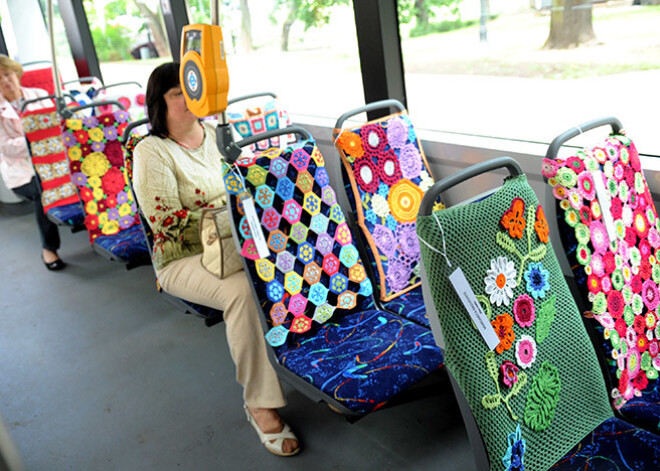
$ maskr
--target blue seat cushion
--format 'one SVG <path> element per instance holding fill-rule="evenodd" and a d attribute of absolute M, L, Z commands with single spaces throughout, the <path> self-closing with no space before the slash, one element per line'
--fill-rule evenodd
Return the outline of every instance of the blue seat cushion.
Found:
<path fill-rule="evenodd" d="M 412 321 L 424 327 L 430 328 L 430 325 L 425 306 L 421 287 L 417 287 L 404 294 L 392 300 L 383 303 L 383 307 L 387 310 Z"/>
<path fill-rule="evenodd" d="M 604 422 L 582 440 L 550 469 L 557 470 L 580 470 L 617 471 L 621 470 L 644 471 L 660 469 L 660 437 L 654 434 L 636 427 L 620 419 L 610 418 Z"/>
<path fill-rule="evenodd" d="M 179 298 L 182 302 L 192 309 L 195 312 L 201 316 L 207 319 L 223 319 L 223 311 L 218 310 L 210 307 L 198 304 Z"/>
<path fill-rule="evenodd" d="M 303 335 L 297 335 L 283 346 L 275 349 L 280 364 L 358 414 L 365 414 L 381 407 L 399 392 L 413 385 L 443 364 L 441 352 L 436 346 L 430 330 L 387 312 L 375 310 L 353 313 L 321 325 Z"/>
<path fill-rule="evenodd" d="M 75 203 L 66 205 L 54 207 L 48 210 L 47 214 L 51 220 L 57 221 L 57 225 L 64 225 L 75 226 L 83 224 L 85 215 L 80 203 Z"/>
<path fill-rule="evenodd" d="M 108 236 L 100 236 L 95 239 L 94 243 L 117 258 L 127 262 L 142 257 L 150 257 L 150 253 L 144 233 L 140 224 L 135 225 L 114 235 Z"/>

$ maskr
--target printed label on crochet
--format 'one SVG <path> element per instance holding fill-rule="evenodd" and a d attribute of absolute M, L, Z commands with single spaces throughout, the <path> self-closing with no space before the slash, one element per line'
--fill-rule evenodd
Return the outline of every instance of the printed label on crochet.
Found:
<path fill-rule="evenodd" d="M 611 201 L 610 196 L 604 185 L 603 173 L 599 169 L 592 172 L 597 198 L 601 207 L 602 218 L 605 225 L 608 236 L 610 242 L 616 240 L 616 231 L 614 221 L 611 212 Z"/>
<path fill-rule="evenodd" d="M 271 255 L 262 231 L 260 222 L 255 209 L 253 197 L 245 195 L 241 199 L 251 234 L 253 238 L 260 258 L 265 258 Z"/>
<path fill-rule="evenodd" d="M 468 282 L 461 268 L 459 266 L 449 277 L 452 286 L 480 333 L 482 337 L 491 351 L 497 347 L 500 341 L 497 335 L 483 310 Z"/>

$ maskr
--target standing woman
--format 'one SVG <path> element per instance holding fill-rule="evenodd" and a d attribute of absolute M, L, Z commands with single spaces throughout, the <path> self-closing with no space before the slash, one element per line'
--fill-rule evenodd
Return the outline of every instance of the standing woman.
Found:
<path fill-rule="evenodd" d="M 61 245 L 57 226 L 48 219 L 44 212 L 41 200 L 40 186 L 30 161 L 30 156 L 21 120 L 18 113 L 24 101 L 48 95 L 44 90 L 32 88 L 25 88 L 20 85 L 20 79 L 23 73 L 22 65 L 6 56 L 0 56 L 0 92 L 4 98 L 0 102 L 0 172 L 6 186 L 20 196 L 33 202 L 42 245 L 42 259 L 47 269 L 55 271 L 60 270 L 65 267 L 65 263 L 59 258 L 57 251 Z M 40 109 L 44 104 L 39 102 L 28 105 L 27 110 Z"/>
<path fill-rule="evenodd" d="M 134 188 L 139 204 L 153 231 L 154 237 L 153 260 L 159 283 L 166 292 L 183 299 L 224 311 L 227 340 L 236 369 L 237 379 L 244 389 L 244 406 L 247 419 L 257 432 L 261 441 L 268 451 L 279 456 L 292 456 L 300 451 L 298 440 L 276 411 L 286 404 L 279 380 L 268 358 L 258 311 L 245 273 L 241 270 L 221 280 L 209 272 L 201 264 L 203 248 L 199 238 L 199 226 L 203 208 L 218 208 L 226 205 L 227 197 L 222 178 L 222 159 L 216 144 L 214 126 L 199 121 L 187 106 L 179 83 L 179 63 L 166 63 L 159 66 L 152 72 L 147 85 L 146 100 L 152 133 L 137 145 L 134 151 Z"/>

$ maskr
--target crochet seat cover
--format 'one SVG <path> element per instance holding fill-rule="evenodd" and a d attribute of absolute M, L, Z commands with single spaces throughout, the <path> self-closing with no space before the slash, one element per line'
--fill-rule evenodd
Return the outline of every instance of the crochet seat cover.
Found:
<path fill-rule="evenodd" d="M 537 199 L 524 175 L 508 178 L 500 189 L 478 202 L 456 206 L 418 218 L 418 234 L 422 243 L 422 255 L 446 347 L 444 351 L 446 364 L 465 395 L 483 438 L 492 469 L 522 469 L 511 464 L 524 462 L 525 469 L 547 469 L 561 458 L 588 434 L 612 416 L 603 379 L 593 348 L 562 274 L 548 238 L 549 228 Z M 471 289 L 493 328 L 499 341 L 494 350 L 490 350 L 468 315 L 448 278 L 457 268 L 461 268 Z"/>
<path fill-rule="evenodd" d="M 390 313 L 374 309 L 371 286 L 352 240 L 352 236 L 329 180 L 323 157 L 313 141 L 302 141 L 283 150 L 272 148 L 254 157 L 243 157 L 232 167 L 225 165 L 225 184 L 229 197 L 240 251 L 246 260 L 247 272 L 255 287 L 254 291 L 268 326 L 267 341 L 273 347 L 280 364 L 356 413 L 363 414 L 380 407 L 396 394 L 410 386 L 441 366 L 442 358 L 429 330 Z M 257 216 L 269 253 L 261 258 L 248 224 L 242 196 L 246 194 L 252 195 Z"/>
<path fill-rule="evenodd" d="M 274 98 L 268 100 L 263 106 L 249 108 L 239 111 L 235 110 L 236 106 L 231 106 L 227 111 L 227 115 L 230 123 L 239 135 L 244 139 L 263 132 L 275 130 L 292 125 L 287 110 Z M 250 151 L 265 150 L 271 147 L 280 147 L 280 141 L 283 136 L 278 136 L 263 140 L 249 146 Z M 294 137 L 293 135 L 286 135 L 287 142 L 292 142 Z"/>
<path fill-rule="evenodd" d="M 434 181 L 423 151 L 407 113 L 401 112 L 356 127 L 334 130 L 338 135 L 335 142 L 341 158 L 346 192 L 353 215 L 360 228 L 357 235 L 363 239 L 378 295 L 384 308 L 427 327 L 429 324 L 421 293 L 419 243 L 416 236 L 416 216 L 424 193 Z"/>
<path fill-rule="evenodd" d="M 52 209 L 59 206 L 71 205 L 80 201 L 75 188 L 72 182 L 66 155 L 66 149 L 63 142 L 59 116 L 55 107 L 51 106 L 21 113 L 21 118 L 26 137 L 30 147 L 31 161 L 40 181 L 42 192 L 41 196 L 44 212 L 47 213 Z"/>
<path fill-rule="evenodd" d="M 84 224 L 89 234 L 90 243 L 94 244 L 100 238 L 98 245 L 120 259 L 129 262 L 136 257 L 142 258 L 149 255 L 147 244 L 141 230 L 135 200 L 124 172 L 123 150 L 119 141 L 129 117 L 125 110 L 96 116 L 68 118 L 62 122 L 64 143 L 67 147 L 67 153 L 70 165 L 71 177 L 76 186 L 84 206 L 85 216 Z"/>
<path fill-rule="evenodd" d="M 557 222 L 564 247 L 585 304 L 595 315 L 593 322 L 601 336 L 601 353 L 608 359 L 613 405 L 627 421 L 654 431 L 660 430 L 660 388 L 658 384 L 660 327 L 657 311 L 659 301 L 660 265 L 657 260 L 660 243 L 659 222 L 652 198 L 642 170 L 638 153 L 632 141 L 623 135 L 612 135 L 601 144 L 591 149 L 585 149 L 570 157 L 554 160 L 544 159 L 543 172 L 557 201 Z M 600 196 L 607 201 L 600 201 L 595 189 L 595 178 L 602 178 L 605 195 Z M 610 240 L 608 223 L 614 239 Z"/>
<path fill-rule="evenodd" d="M 134 150 L 138 143 L 147 136 L 132 134 L 126 141 L 123 146 L 124 152 L 124 171 L 132 191 L 133 164 Z M 222 320 L 223 316 L 223 312 L 213 308 L 188 301 L 181 298 L 177 298 L 202 318 L 210 320 Z M 135 203 L 137 206 L 137 212 L 140 218 L 141 228 L 145 238 L 150 255 L 153 255 L 153 235 L 151 228 L 141 212 L 136 198 Z M 156 277 L 156 283 L 157 289 L 160 293 L 162 289 Z"/>

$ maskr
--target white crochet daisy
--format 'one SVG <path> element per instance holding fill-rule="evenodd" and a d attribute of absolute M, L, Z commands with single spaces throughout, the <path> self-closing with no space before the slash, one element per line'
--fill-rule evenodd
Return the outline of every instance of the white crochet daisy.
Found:
<path fill-rule="evenodd" d="M 485 292 L 490 295 L 490 303 L 499 306 L 503 304 L 508 305 L 513 296 L 513 290 L 517 285 L 517 274 L 514 263 L 505 257 L 497 257 L 497 260 L 491 260 L 491 267 L 487 272 L 485 279 Z"/>

